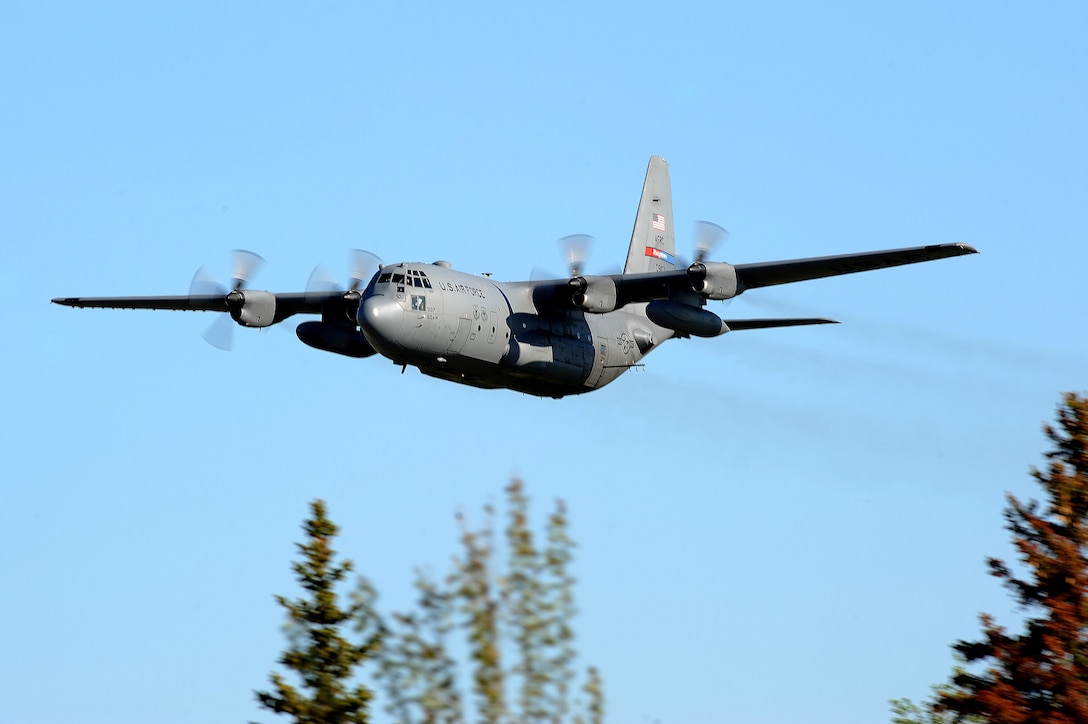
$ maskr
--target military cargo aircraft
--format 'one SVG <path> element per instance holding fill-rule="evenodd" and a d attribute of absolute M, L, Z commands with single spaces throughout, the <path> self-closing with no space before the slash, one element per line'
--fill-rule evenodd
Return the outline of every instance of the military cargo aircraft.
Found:
<path fill-rule="evenodd" d="M 482 388 L 506 388 L 537 396 L 558 398 L 599 389 L 634 367 L 652 350 L 673 337 L 714 337 L 731 331 L 835 323 L 825 318 L 792 318 L 725 320 L 705 308 L 707 300 L 728 300 L 751 289 L 977 253 L 971 245 L 955 243 L 811 258 L 734 265 L 706 260 L 711 243 L 700 243 L 691 264 L 677 263 L 668 164 L 656 155 L 649 162 L 623 273 L 588 276 L 574 262 L 567 278 L 538 281 L 503 282 L 454 270 L 448 262 L 379 264 L 373 275 L 359 263 L 346 290 L 318 283 L 301 292 L 284 293 L 248 290 L 245 285 L 260 258 L 250 252 L 236 252 L 236 268 L 230 289 L 215 286 L 199 271 L 187 296 L 63 297 L 51 301 L 71 307 L 221 311 L 228 332 L 235 326 L 265 328 L 300 314 L 320 315 L 320 320 L 302 322 L 295 331 L 300 340 L 311 347 L 352 357 L 384 356 L 403 368 L 414 366 L 427 375 Z M 228 347 L 222 326 L 205 337 L 218 347 Z M 704 225 L 712 237 L 720 227 Z"/>

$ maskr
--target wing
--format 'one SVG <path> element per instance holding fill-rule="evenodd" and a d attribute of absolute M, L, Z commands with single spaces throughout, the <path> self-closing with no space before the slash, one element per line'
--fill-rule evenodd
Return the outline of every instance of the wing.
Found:
<path fill-rule="evenodd" d="M 295 314 L 325 314 L 330 312 L 332 307 L 341 308 L 353 301 L 346 298 L 351 294 L 355 294 L 354 302 L 358 303 L 358 294 L 338 291 L 312 293 L 306 292 L 276 293 L 262 291 L 240 290 L 225 294 L 215 294 L 160 296 L 96 297 L 62 297 L 51 299 L 54 304 L 82 308 L 146 309 L 157 310 L 230 312 L 254 304 L 270 304 L 274 312 L 273 324 Z"/>
<path fill-rule="evenodd" d="M 229 310 L 225 295 L 184 295 L 186 296 L 106 297 L 72 297 L 52 298 L 52 302 L 61 305 L 82 308 L 99 308 L 210 311 L 225 312 Z"/>
<path fill-rule="evenodd" d="M 528 283 L 533 300 L 539 308 L 580 306 L 588 311 L 605 311 L 632 303 L 671 299 L 695 294 L 707 299 L 726 299 L 750 289 L 923 262 L 977 253 L 976 249 L 967 244 L 955 243 L 832 256 L 732 265 L 721 263 L 699 262 L 681 270 L 595 277 L 578 277 L 568 280 L 556 280 Z M 572 297 L 579 293 L 595 304 L 572 302 Z"/>
<path fill-rule="evenodd" d="M 978 253 L 974 247 L 960 243 L 956 243 L 871 252 L 782 261 L 735 265 L 738 281 L 744 289 L 748 289 L 904 265 Z"/>

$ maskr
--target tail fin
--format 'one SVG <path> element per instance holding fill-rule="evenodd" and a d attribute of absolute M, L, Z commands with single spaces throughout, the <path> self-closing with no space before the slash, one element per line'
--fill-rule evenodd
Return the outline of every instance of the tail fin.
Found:
<path fill-rule="evenodd" d="M 633 274 L 657 271 L 673 271 L 676 267 L 675 244 L 672 210 L 670 181 L 667 161 L 659 156 L 652 156 L 648 166 L 641 198 L 634 226 L 628 255 L 623 274 Z"/>

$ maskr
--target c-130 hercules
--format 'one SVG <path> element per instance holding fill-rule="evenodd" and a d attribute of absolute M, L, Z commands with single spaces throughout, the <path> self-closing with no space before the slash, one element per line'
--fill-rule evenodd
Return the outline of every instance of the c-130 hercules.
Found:
<path fill-rule="evenodd" d="M 677 269 L 668 165 L 663 157 L 650 158 L 623 274 L 588 276 L 573 264 L 570 278 L 541 281 L 502 282 L 453 270 L 448 262 L 383 264 L 363 287 L 365 271 L 357 268 L 349 288 L 276 293 L 243 288 L 259 256 L 239 251 L 232 289 L 210 288 L 199 272 L 188 295 L 137 297 L 64 297 L 51 300 L 65 306 L 227 312 L 222 321 L 229 327 L 269 327 L 297 314 L 318 314 L 322 319 L 297 326 L 298 339 L 317 349 L 362 358 L 379 354 L 402 366 L 413 365 L 426 375 L 483 388 L 506 388 L 533 395 L 557 398 L 599 389 L 635 366 L 651 351 L 671 337 L 712 337 L 736 330 L 834 323 L 822 318 L 723 320 L 705 308 L 707 300 L 727 300 L 750 289 L 977 253 L 973 247 L 959 243 L 792 260 L 743 264 L 705 261 L 707 246 L 699 247 L 694 263 Z"/>

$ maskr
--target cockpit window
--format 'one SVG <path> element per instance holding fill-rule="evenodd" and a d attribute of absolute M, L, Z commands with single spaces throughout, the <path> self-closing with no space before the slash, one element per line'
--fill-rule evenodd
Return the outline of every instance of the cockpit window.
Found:
<path fill-rule="evenodd" d="M 391 282 L 398 285 L 403 285 L 429 289 L 433 288 L 429 280 L 424 272 L 413 269 L 408 269 L 403 273 L 381 272 L 378 277 L 377 283 L 387 283 Z"/>

